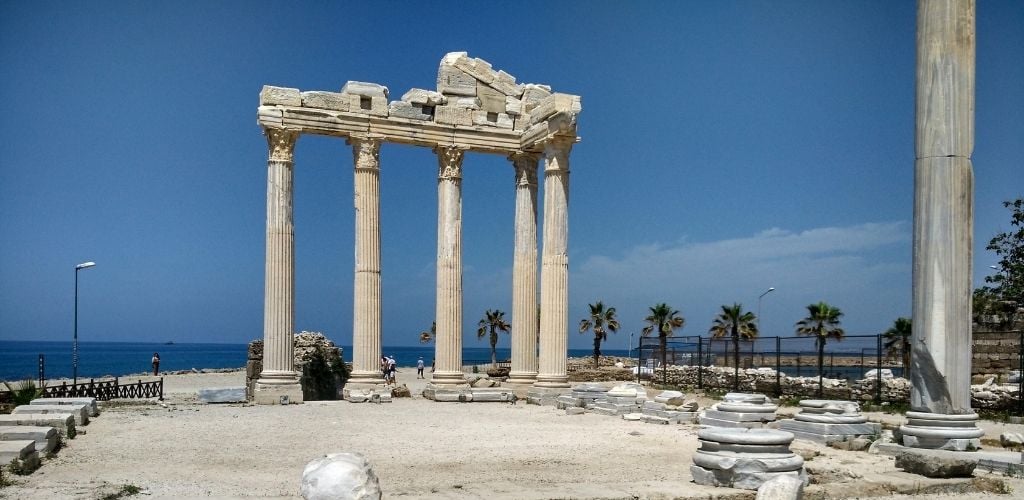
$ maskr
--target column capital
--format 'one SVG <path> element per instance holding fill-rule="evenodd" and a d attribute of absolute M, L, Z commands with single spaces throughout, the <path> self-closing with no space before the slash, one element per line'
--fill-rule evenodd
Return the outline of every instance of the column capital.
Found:
<path fill-rule="evenodd" d="M 462 164 L 465 148 L 454 146 L 439 146 L 433 147 L 433 151 L 437 154 L 439 166 L 439 180 L 458 180 L 462 178 Z"/>
<path fill-rule="evenodd" d="M 269 152 L 269 161 L 294 162 L 294 147 L 299 135 L 298 131 L 286 129 L 270 128 L 264 127 L 264 134 L 267 140 Z"/>
<path fill-rule="evenodd" d="M 544 155 L 546 159 L 545 168 L 545 172 L 558 171 L 568 171 L 568 157 L 572 147 L 576 141 L 576 137 L 564 136 L 555 136 L 544 144 Z"/>
<path fill-rule="evenodd" d="M 353 146 L 353 157 L 355 169 L 360 170 L 360 169 L 379 170 L 379 153 L 382 142 L 382 136 L 370 134 L 353 134 L 347 139 L 347 143 Z"/>
<path fill-rule="evenodd" d="M 519 151 L 509 155 L 508 158 L 513 164 L 515 170 L 516 186 L 537 186 L 538 183 L 537 172 L 540 154 L 536 153 Z"/>

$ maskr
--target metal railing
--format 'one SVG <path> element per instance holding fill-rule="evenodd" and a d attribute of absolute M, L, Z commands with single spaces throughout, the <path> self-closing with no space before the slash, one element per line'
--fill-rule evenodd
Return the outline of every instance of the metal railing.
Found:
<path fill-rule="evenodd" d="M 74 397 L 92 397 L 98 400 L 103 401 L 114 399 L 139 399 L 156 398 L 163 401 L 163 376 L 157 380 L 144 383 L 141 379 L 134 383 L 122 384 L 119 379 L 97 381 L 91 378 L 89 382 L 70 384 L 65 382 L 60 385 L 43 387 L 42 398 Z"/>

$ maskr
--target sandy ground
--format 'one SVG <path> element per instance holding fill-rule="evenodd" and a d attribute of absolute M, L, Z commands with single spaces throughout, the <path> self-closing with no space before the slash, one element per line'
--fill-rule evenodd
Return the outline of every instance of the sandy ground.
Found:
<path fill-rule="evenodd" d="M 199 388 L 242 386 L 244 372 L 165 376 L 165 400 L 104 403 L 101 415 L 84 427 L 85 431 L 33 474 L 16 478 L 18 484 L 0 490 L 0 497 L 15 499 L 97 499 L 127 484 L 138 486 L 149 498 L 298 498 L 302 469 L 310 460 L 335 451 L 359 451 L 370 459 L 386 497 L 522 499 L 571 498 L 753 498 L 753 492 L 694 485 L 689 472 L 698 427 L 690 425 L 652 425 L 593 414 L 569 416 L 551 407 L 489 403 L 435 403 L 417 396 L 427 380 L 416 380 L 414 368 L 399 371 L 399 382 L 408 384 L 415 397 L 380 405 L 339 402 L 314 402 L 292 406 L 200 405 L 194 396 Z M 807 468 L 826 484 L 809 486 L 808 492 L 827 498 L 855 497 L 886 491 L 885 484 L 928 486 L 937 482 L 895 470 L 892 457 L 840 451 L 801 442 L 793 448 L 818 455 L 807 462 Z M 1004 430 L 1023 431 L 1022 426 L 994 426 L 995 437 Z M 1008 480 L 1019 496 L 1024 490 L 1024 480 Z M 981 493 L 956 498 L 1012 498 Z M 935 495 L 915 498 L 946 498 Z"/>

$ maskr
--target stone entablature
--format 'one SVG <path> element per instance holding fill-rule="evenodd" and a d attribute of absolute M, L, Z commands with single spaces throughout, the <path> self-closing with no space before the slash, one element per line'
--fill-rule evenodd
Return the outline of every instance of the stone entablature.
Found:
<path fill-rule="evenodd" d="M 303 133 L 349 137 L 353 134 L 368 134 L 381 137 L 382 141 L 428 147 L 456 145 L 472 151 L 507 155 L 522 152 L 543 152 L 543 145 L 555 136 L 567 136 L 576 141 L 576 120 L 581 108 L 580 96 L 552 92 L 550 86 L 535 84 L 517 84 L 514 77 L 502 71 L 495 71 L 485 60 L 469 58 L 465 52 L 452 52 L 442 59 L 437 76 L 437 91 L 410 89 L 400 100 L 388 102 L 388 87 L 373 83 L 349 81 L 339 92 L 305 91 L 295 88 L 264 86 L 260 94 L 258 122 L 262 127 L 294 130 Z"/>

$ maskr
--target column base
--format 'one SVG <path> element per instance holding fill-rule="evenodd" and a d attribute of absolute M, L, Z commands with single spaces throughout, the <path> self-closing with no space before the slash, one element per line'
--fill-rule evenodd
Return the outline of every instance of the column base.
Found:
<path fill-rule="evenodd" d="M 978 418 L 977 414 L 942 414 L 907 411 L 908 424 L 900 427 L 903 438 L 903 445 L 912 448 L 949 450 L 954 451 L 978 451 L 981 446 L 980 439 L 985 432 L 976 426 Z"/>
<path fill-rule="evenodd" d="M 432 374 L 429 384 L 434 385 L 452 386 L 455 385 L 468 385 L 468 382 L 465 376 L 461 371 L 453 372 L 447 372 L 437 371 Z"/>
<path fill-rule="evenodd" d="M 539 388 L 569 388 L 570 386 L 567 375 L 552 375 L 542 374 L 537 376 L 536 382 L 532 386 Z"/>
<path fill-rule="evenodd" d="M 537 372 L 510 372 L 510 373 L 506 382 L 514 384 L 528 384 L 533 385 L 537 380 Z"/>
<path fill-rule="evenodd" d="M 346 385 L 351 384 L 380 385 L 384 386 L 383 375 L 378 369 L 373 371 L 354 371 L 351 373 Z"/>

